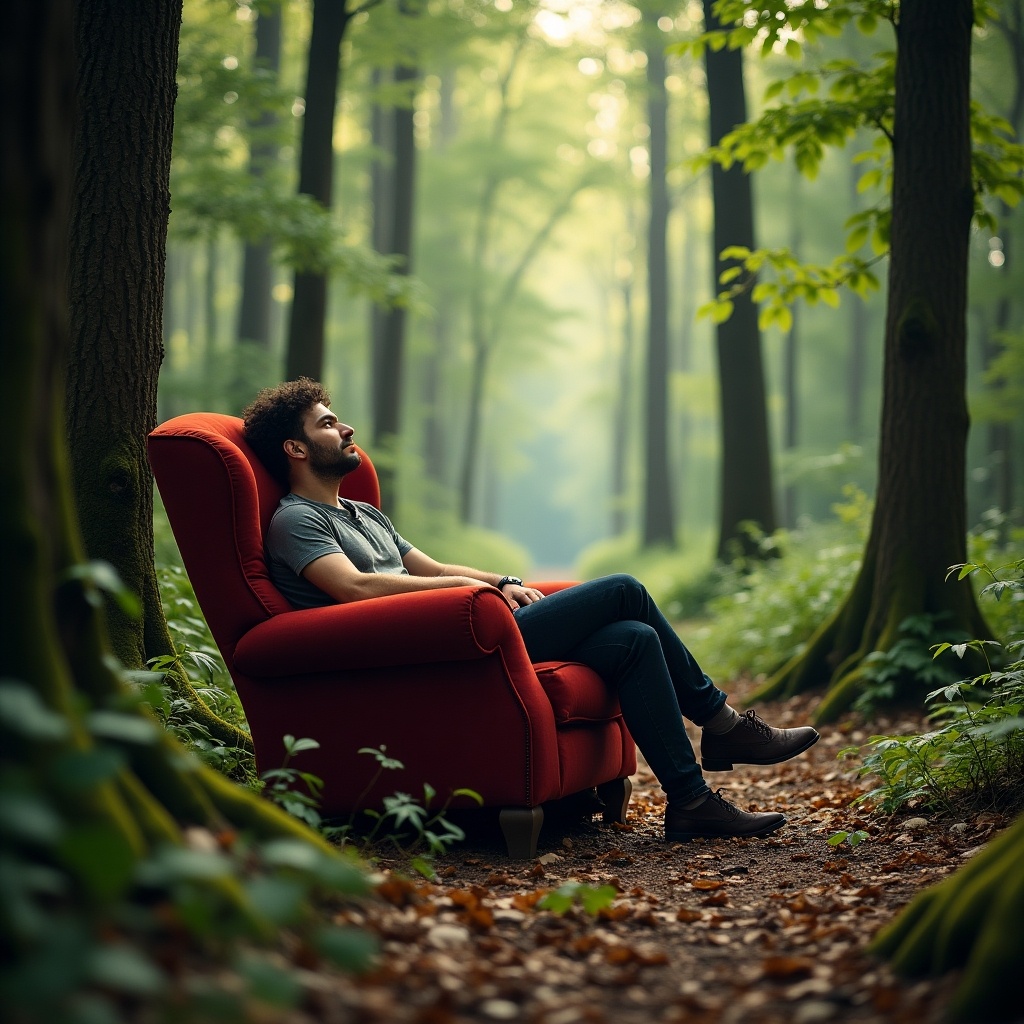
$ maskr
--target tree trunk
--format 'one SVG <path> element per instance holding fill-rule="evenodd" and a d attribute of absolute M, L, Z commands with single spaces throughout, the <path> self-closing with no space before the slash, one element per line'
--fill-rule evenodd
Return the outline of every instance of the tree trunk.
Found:
<path fill-rule="evenodd" d="M 647 62 L 646 69 L 650 167 L 650 202 L 648 236 L 648 330 L 644 385 L 644 488 L 641 541 L 643 547 L 659 545 L 675 546 L 675 538 L 669 446 L 668 394 L 669 354 L 668 317 L 667 227 L 670 209 L 667 185 L 667 106 L 665 40 L 658 27 L 659 13 L 644 9 L 643 16 Z"/>
<path fill-rule="evenodd" d="M 71 336 L 66 381 L 67 432 L 75 496 L 89 558 L 112 563 L 125 586 L 142 600 L 142 617 L 132 617 L 111 601 L 108 633 L 117 658 L 128 668 L 142 668 L 150 658 L 173 652 L 159 594 L 155 570 L 152 481 L 145 449 L 146 435 L 156 424 L 158 374 L 163 355 L 162 314 L 177 44 L 181 13 L 181 0 L 91 0 L 77 3 L 75 18 L 77 66 L 73 191 L 71 205 L 69 283 Z M 248 746 L 248 736 L 211 713 L 183 677 L 174 680 L 212 734 L 237 746 Z"/>
<path fill-rule="evenodd" d="M 859 295 L 852 295 L 849 304 L 849 345 L 847 359 L 846 386 L 846 425 L 847 439 L 851 442 L 861 442 L 864 433 L 863 422 L 864 388 L 866 377 L 868 315 L 864 300 Z M 861 173 L 860 164 L 851 164 L 851 194 L 854 210 L 858 202 L 857 182 Z"/>
<path fill-rule="evenodd" d="M 271 319 L 274 270 L 271 245 L 268 239 L 256 242 L 247 241 L 244 246 L 243 259 L 242 286 L 237 333 L 238 343 L 252 343 L 267 351 L 271 345 Z M 255 48 L 254 59 L 257 66 L 277 78 L 280 69 L 282 29 L 282 10 L 280 6 L 268 6 L 258 10 L 255 32 Z M 272 111 L 266 110 L 249 128 L 255 139 L 250 145 L 249 174 L 256 179 L 261 179 L 277 160 L 278 148 L 268 137 L 273 131 L 278 119 Z"/>
<path fill-rule="evenodd" d="M 784 416 L 782 447 L 785 452 L 792 455 L 799 442 L 799 422 L 800 402 L 799 387 L 800 311 L 795 303 L 791 309 L 792 321 L 783 343 L 783 372 Z M 791 180 L 790 209 L 791 234 L 790 249 L 799 258 L 802 242 L 800 215 L 801 204 L 799 194 L 800 174 L 794 169 Z M 797 487 L 791 482 L 784 487 L 782 517 L 783 525 L 791 529 L 795 527 L 797 518 Z"/>
<path fill-rule="evenodd" d="M 327 209 L 332 207 L 334 156 L 333 140 L 336 108 L 340 78 L 341 44 L 352 15 L 345 0 L 313 0 L 313 13 L 307 70 L 298 191 L 311 196 Z M 286 363 L 286 377 L 292 379 L 305 375 L 318 380 L 323 374 L 327 300 L 327 274 L 311 271 L 300 271 L 295 274 L 293 299 L 290 314 Z"/>
<path fill-rule="evenodd" d="M 148 742 L 126 742 L 117 747 L 118 761 L 97 782 L 81 778 L 72 786 L 56 768 L 62 757 L 90 755 L 95 745 L 85 718 L 90 711 L 115 711 L 120 722 L 137 716 L 140 730 L 152 722 L 133 706 L 112 666 L 102 607 L 89 583 L 73 574 L 86 558 L 74 508 L 64 412 L 65 374 L 70 347 L 68 295 L 69 215 L 78 259 L 84 258 L 82 224 L 97 222 L 123 250 L 131 243 L 154 245 L 166 228 L 166 191 L 179 1 L 80 5 L 105 15 L 103 34 L 81 9 L 75 54 L 74 5 L 70 0 L 38 0 L 9 9 L 0 45 L 6 92 L 0 112 L 0 228 L 4 258 L 0 267 L 0 315 L 4 324 L 4 372 L 0 377 L 0 418 L 10 444 L 2 468 L 5 500 L 0 505 L 0 561 L 6 573 L 0 672 L 5 688 L 24 687 L 25 698 L 48 711 L 46 732 L 9 713 L 0 722 L 0 759 L 6 787 L 16 778 L 25 795 L 38 793 L 71 829 L 61 832 L 61 843 L 86 838 L 105 878 L 100 884 L 71 857 L 40 845 L 33 853 L 58 884 L 60 911 L 97 909 L 97 892 L 127 888 L 137 861 L 163 844 L 181 844 L 183 822 L 220 830 L 229 824 L 308 841 L 327 853 L 327 845 L 282 812 L 190 758 L 168 734 L 156 729 Z M 133 140 L 126 154 L 157 161 L 135 165 L 150 191 L 133 189 L 120 177 L 124 211 L 102 202 L 94 209 L 84 204 L 89 193 L 79 187 L 71 197 L 72 167 L 90 179 L 101 170 L 117 178 L 117 164 L 102 165 L 92 138 L 119 140 L 123 117 L 158 131 L 149 148 Z M 92 260 L 85 269 L 72 266 L 71 283 L 99 285 L 133 303 L 140 330 L 159 338 L 159 321 L 150 310 L 161 294 L 151 286 L 160 276 L 138 259 L 99 278 Z M 131 487 L 133 513 L 143 490 L 133 453 L 145 440 L 120 430 L 108 440 L 124 467 L 99 480 L 115 480 L 114 503 Z M 17 924 L 8 917 L 3 923 L 3 950 L 27 962 L 41 939 L 23 924 L 17 945 L 12 937 Z M 135 387 L 147 396 L 156 382 L 143 376 L 153 365 L 127 346 L 117 356 L 136 367 Z M 246 899 L 233 879 L 220 878 L 204 887 L 240 906 Z M 81 122 L 76 133 L 71 124 L 76 55 L 80 63 Z M 126 923 L 125 918 L 88 938 L 103 946 Z M 131 117 L 120 96 L 121 82 L 129 83 L 138 102 Z M 108 328 L 116 334 L 125 316 L 113 304 Z M 16 830 L 5 836 L 5 859 L 16 849 Z M 108 52 L 119 63 L 120 75 L 109 75 Z M 134 285 L 146 286 L 141 296 L 127 294 Z M 112 91 L 91 93 L 101 83 Z M 126 418 L 139 414 L 126 404 Z M 99 53 L 82 48 L 100 43 Z"/>
<path fill-rule="evenodd" d="M 69 283 L 71 346 L 67 377 L 67 423 L 75 494 L 88 556 L 114 564 L 125 585 L 142 598 L 144 613 L 140 621 L 111 608 L 110 631 L 115 653 L 126 667 L 141 668 L 148 658 L 172 651 L 156 586 L 152 533 L 152 482 L 145 451 L 145 437 L 156 424 L 157 377 L 163 356 L 162 309 L 176 59 L 181 3 L 152 0 L 81 0 L 75 6 L 77 70 Z"/>
<path fill-rule="evenodd" d="M 420 73 L 413 67 L 399 64 L 393 73 L 396 85 L 406 84 L 409 88 L 407 103 L 393 109 L 393 165 L 391 171 L 390 227 L 387 252 L 401 258 L 395 273 L 405 276 L 411 274 L 415 191 L 416 185 L 416 153 L 414 123 L 415 86 Z M 373 443 L 384 450 L 395 451 L 400 437 L 405 361 L 407 315 L 404 306 L 394 304 L 382 312 L 379 336 L 375 340 L 373 359 Z M 387 459 L 378 470 L 381 489 L 381 508 L 394 511 L 396 500 L 396 465 Z"/>
<path fill-rule="evenodd" d="M 753 523 L 766 533 L 774 532 L 776 523 L 764 376 L 757 310 L 748 290 L 735 298 L 732 316 L 716 327 L 722 447 L 721 453 L 718 558 L 725 561 L 739 554 L 756 555 L 757 550 L 743 524 Z M 720 254 L 728 245 L 755 248 L 751 181 L 738 162 L 727 171 L 717 163 L 712 166 L 712 190 L 714 214 L 714 292 L 718 291 L 719 276 L 733 261 L 721 261 Z M 746 121 L 742 50 L 725 48 L 714 52 L 709 46 L 705 51 L 711 146 L 716 146 L 724 135 Z M 703 0 L 706 30 L 716 30 L 720 26 L 712 11 L 713 0 Z"/>
<path fill-rule="evenodd" d="M 808 649 L 769 680 L 756 696 L 790 695 L 831 677 L 830 689 L 818 711 L 819 720 L 831 719 L 851 702 L 863 682 L 862 660 L 871 652 L 892 647 L 904 619 L 913 614 L 947 615 L 950 631 L 965 630 L 976 638 L 989 636 L 968 583 L 945 582 L 948 566 L 965 561 L 965 456 L 968 416 L 965 395 L 968 232 L 973 211 L 969 114 L 970 49 L 973 8 L 970 0 L 903 0 L 897 30 L 891 248 L 884 360 L 883 402 L 876 504 L 862 567 L 849 597 L 809 642 Z"/>
<path fill-rule="evenodd" d="M 632 269 L 617 282 L 621 301 L 621 330 L 617 374 L 613 390 L 614 398 L 613 419 L 614 425 L 611 476 L 611 514 L 610 531 L 613 537 L 625 534 L 627 527 L 627 474 L 631 433 L 634 378 L 633 370 L 635 345 L 633 299 L 634 276 Z"/>

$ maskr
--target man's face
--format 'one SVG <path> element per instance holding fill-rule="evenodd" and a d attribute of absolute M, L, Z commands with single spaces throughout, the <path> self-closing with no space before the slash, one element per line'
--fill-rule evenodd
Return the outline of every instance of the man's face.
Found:
<path fill-rule="evenodd" d="M 328 479 L 339 478 L 352 471 L 360 465 L 361 459 L 353 444 L 354 429 L 339 421 L 329 408 L 318 403 L 307 412 L 303 419 L 303 436 L 308 452 L 308 461 L 310 468 L 317 476 Z"/>

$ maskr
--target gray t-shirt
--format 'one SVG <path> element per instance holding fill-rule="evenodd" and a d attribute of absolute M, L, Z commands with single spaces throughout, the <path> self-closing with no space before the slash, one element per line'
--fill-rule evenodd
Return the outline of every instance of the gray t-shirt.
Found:
<path fill-rule="evenodd" d="M 271 520 L 266 537 L 266 555 L 271 578 L 283 595 L 297 608 L 311 608 L 335 603 L 334 599 L 304 578 L 300 573 L 314 560 L 328 554 L 340 552 L 346 555 L 360 572 L 408 574 L 401 559 L 414 547 L 399 535 L 387 517 L 371 504 L 342 500 L 342 507 L 334 507 L 289 493 L 283 497 Z"/>

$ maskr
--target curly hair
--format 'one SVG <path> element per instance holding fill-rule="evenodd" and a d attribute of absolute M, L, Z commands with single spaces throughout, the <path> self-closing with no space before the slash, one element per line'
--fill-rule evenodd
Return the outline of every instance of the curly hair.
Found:
<path fill-rule="evenodd" d="M 288 460 L 283 449 L 283 442 L 293 438 L 304 438 L 302 419 L 310 408 L 319 403 L 330 407 L 331 397 L 321 383 L 306 377 L 301 378 L 261 390 L 243 412 L 245 438 L 265 466 L 278 481 L 287 486 L 289 482 Z"/>

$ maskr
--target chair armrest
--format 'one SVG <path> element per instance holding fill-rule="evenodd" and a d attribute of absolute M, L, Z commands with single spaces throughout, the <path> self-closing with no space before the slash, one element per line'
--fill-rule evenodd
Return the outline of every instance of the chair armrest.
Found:
<path fill-rule="evenodd" d="M 239 640 L 233 655 L 234 666 L 248 676 L 269 678 L 482 658 L 506 642 L 523 643 L 508 605 L 494 587 L 462 587 L 395 595 L 278 614 L 254 627 Z"/>

